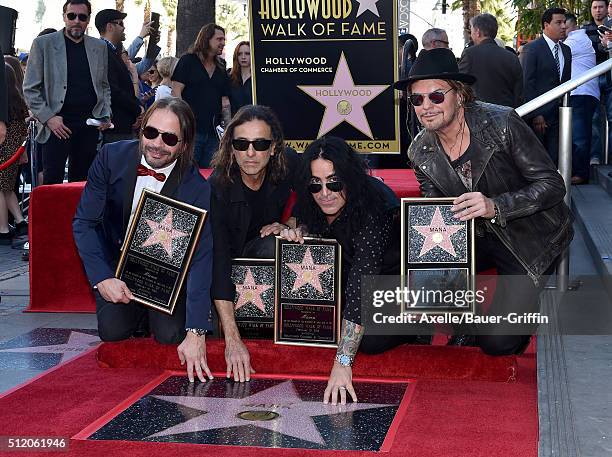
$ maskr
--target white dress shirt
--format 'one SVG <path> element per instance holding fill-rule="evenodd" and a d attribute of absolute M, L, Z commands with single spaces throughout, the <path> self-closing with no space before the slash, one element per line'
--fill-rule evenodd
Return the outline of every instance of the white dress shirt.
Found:
<path fill-rule="evenodd" d="M 590 39 L 586 34 L 586 30 L 582 29 L 577 29 L 569 33 L 564 42 L 571 50 L 572 55 L 571 72 L 571 78 L 573 79 L 581 75 L 592 68 L 596 65 L 596 54 Z M 573 95 L 589 95 L 599 99 L 600 97 L 599 78 L 597 77 L 581 85 L 570 93 Z"/>
<path fill-rule="evenodd" d="M 132 220 L 138 204 L 141 194 L 144 189 L 148 189 L 154 192 L 160 193 L 166 181 L 160 181 L 152 176 L 137 176 L 134 190 L 134 194 L 132 203 L 129 223 L 128 227 Z M 140 163 L 144 166 L 152 169 L 156 172 L 165 174 L 167 179 L 175 166 L 177 161 L 176 160 L 166 167 L 158 169 L 153 168 L 148 164 L 144 155 L 142 155 Z"/>
<path fill-rule="evenodd" d="M 558 57 L 560 65 L 560 69 L 559 80 L 561 80 L 561 76 L 563 75 L 564 65 L 564 58 L 560 42 L 556 43 L 548 37 L 547 36 L 547 35 L 543 33 L 542 37 L 543 36 L 545 40 L 549 47 L 554 59 L 554 48 L 557 43 L 559 46 L 558 53 Z"/>

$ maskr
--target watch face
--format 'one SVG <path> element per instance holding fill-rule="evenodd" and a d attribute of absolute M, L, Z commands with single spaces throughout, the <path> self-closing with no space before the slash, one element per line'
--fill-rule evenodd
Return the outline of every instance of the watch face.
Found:
<path fill-rule="evenodd" d="M 350 364 L 351 361 L 349 356 L 345 355 L 341 355 L 339 359 L 339 363 L 342 365 L 346 366 Z"/>

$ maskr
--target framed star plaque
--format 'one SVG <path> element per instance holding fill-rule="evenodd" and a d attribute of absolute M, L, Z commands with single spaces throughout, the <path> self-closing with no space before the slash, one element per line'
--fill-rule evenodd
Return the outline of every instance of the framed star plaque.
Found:
<path fill-rule="evenodd" d="M 236 287 L 236 296 L 234 301 L 235 319 L 237 325 L 243 338 L 273 338 L 274 318 L 274 297 L 275 263 L 274 259 L 254 259 L 238 258 L 232 260 L 232 280 Z"/>
<path fill-rule="evenodd" d="M 463 222 L 455 218 L 451 210 L 453 198 L 402 198 L 401 203 L 402 237 L 401 242 L 401 270 L 403 293 L 402 312 L 453 313 L 473 313 L 476 299 L 475 282 L 474 220 Z"/>
<path fill-rule="evenodd" d="M 170 198 L 145 189 L 142 193 L 135 213 L 128 230 L 115 276 L 125 282 L 135 297 L 135 301 L 168 314 L 172 314 L 188 271 L 190 263 L 207 216 L 207 211 Z"/>
<path fill-rule="evenodd" d="M 274 340 L 277 344 L 336 347 L 339 341 L 341 316 L 340 286 L 341 246 L 334 240 L 306 237 L 303 244 L 286 241 L 277 236 L 276 245 Z"/>

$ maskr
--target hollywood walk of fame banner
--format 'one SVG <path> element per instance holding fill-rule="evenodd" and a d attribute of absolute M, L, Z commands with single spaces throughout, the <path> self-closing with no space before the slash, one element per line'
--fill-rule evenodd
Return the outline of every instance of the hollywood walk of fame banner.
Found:
<path fill-rule="evenodd" d="M 168 314 L 172 314 L 188 270 L 207 215 L 207 211 L 167 197 L 145 189 L 142 193 L 134 216 L 130 224 L 116 271 L 116 277 L 124 281 L 135 297 L 135 301 Z"/>
<path fill-rule="evenodd" d="M 397 78 L 397 0 L 251 0 L 250 5 L 251 47 L 253 96 L 256 104 L 271 106 L 282 122 L 286 144 L 301 152 L 314 140 L 326 134 L 342 137 L 358 151 L 365 153 L 399 153 L 399 100 L 391 85 Z"/>
<path fill-rule="evenodd" d="M 235 319 L 242 338 L 259 338 L 272 339 L 274 324 L 274 292 L 275 264 L 274 259 L 252 259 L 238 258 L 232 260 L 232 280 L 236 287 L 236 296 L 234 301 Z"/>
<path fill-rule="evenodd" d="M 406 293 L 402 295 L 410 300 L 402 302 L 402 312 L 453 313 L 473 313 L 476 300 L 475 281 L 475 253 L 474 220 L 463 222 L 455 218 L 451 210 L 453 198 L 402 198 L 401 205 L 402 234 L 401 239 L 401 268 L 402 286 Z"/>
<path fill-rule="evenodd" d="M 339 341 L 341 317 L 340 283 L 341 261 L 341 246 L 334 240 L 306 237 L 303 244 L 286 241 L 277 236 L 276 248 L 274 343 L 281 344 L 312 346 L 337 347 Z"/>

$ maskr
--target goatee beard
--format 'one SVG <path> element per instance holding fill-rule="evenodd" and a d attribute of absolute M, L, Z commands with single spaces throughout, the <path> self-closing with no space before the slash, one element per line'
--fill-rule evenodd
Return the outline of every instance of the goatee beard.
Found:
<path fill-rule="evenodd" d="M 83 31 L 79 29 L 68 29 L 67 32 L 70 37 L 76 40 L 77 40 L 81 39 L 84 35 L 84 31 Z"/>

